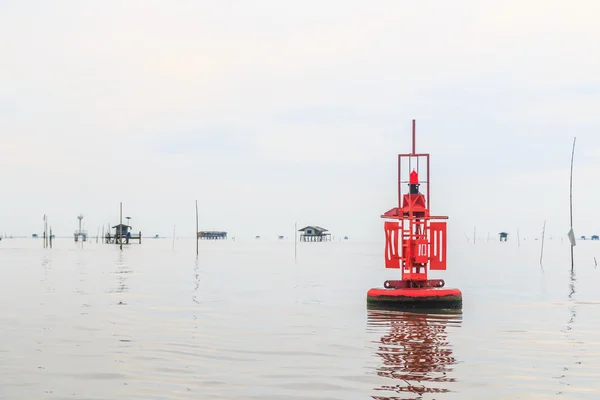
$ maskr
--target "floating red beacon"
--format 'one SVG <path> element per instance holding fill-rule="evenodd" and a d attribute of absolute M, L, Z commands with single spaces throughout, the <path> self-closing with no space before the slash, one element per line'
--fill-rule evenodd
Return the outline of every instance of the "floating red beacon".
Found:
<path fill-rule="evenodd" d="M 445 216 L 431 216 L 430 211 L 430 154 L 416 153 L 415 146 L 415 120 L 412 120 L 412 153 L 398 155 L 398 206 L 383 214 L 382 218 L 393 220 L 384 222 L 386 240 L 385 247 L 385 268 L 401 270 L 401 280 L 388 280 L 384 282 L 384 288 L 373 288 L 367 292 L 367 303 L 406 308 L 450 308 L 454 309 L 462 307 L 462 294 L 459 289 L 445 288 L 443 279 L 428 279 L 428 271 L 446 270 L 446 227 Z"/>

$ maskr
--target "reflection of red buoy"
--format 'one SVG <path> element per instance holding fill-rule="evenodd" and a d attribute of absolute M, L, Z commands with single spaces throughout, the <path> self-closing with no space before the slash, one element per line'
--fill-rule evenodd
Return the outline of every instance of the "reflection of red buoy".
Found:
<path fill-rule="evenodd" d="M 385 379 L 380 387 L 374 388 L 378 396 L 372 396 L 373 399 L 383 400 L 400 399 L 399 394 L 404 392 L 408 397 L 401 398 L 422 398 L 421 396 L 450 393 L 456 379 L 453 370 L 458 361 L 454 356 L 447 328 L 454 329 L 462 323 L 459 310 L 437 311 L 433 314 L 410 312 L 384 311 L 378 307 L 367 311 L 367 324 L 375 333 L 385 329 L 385 335 L 375 342 L 375 354 L 381 358 L 381 363 L 376 369 L 376 374 Z"/>
<path fill-rule="evenodd" d="M 392 208 L 381 217 L 398 221 L 385 221 L 384 226 L 386 235 L 385 256 L 385 268 L 401 269 L 402 280 L 389 280 L 384 283 L 384 288 L 373 288 L 367 294 L 367 302 L 399 306 L 457 308 L 462 307 L 462 294 L 460 290 L 444 288 L 444 281 L 440 279 L 434 280 L 428 279 L 428 270 L 446 270 L 446 222 L 433 220 L 448 219 L 444 216 L 431 216 L 429 211 L 430 199 L 430 154 L 417 154 L 415 150 L 415 122 L 413 119 L 413 139 L 412 152 L 408 154 L 399 154 L 398 159 L 399 170 L 398 183 L 399 207 Z M 426 169 L 425 194 L 420 192 L 419 168 Z M 408 164 L 409 181 L 403 180 L 402 166 Z M 408 193 L 403 188 L 403 183 L 408 183 Z"/>

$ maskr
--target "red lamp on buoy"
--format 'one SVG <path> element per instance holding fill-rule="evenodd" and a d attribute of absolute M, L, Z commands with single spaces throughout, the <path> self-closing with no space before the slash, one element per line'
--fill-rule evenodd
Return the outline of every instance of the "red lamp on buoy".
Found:
<path fill-rule="evenodd" d="M 398 155 L 398 196 L 399 206 L 388 211 L 380 217 L 396 221 L 385 221 L 384 226 L 386 236 L 385 251 L 385 268 L 401 270 L 401 280 L 388 280 L 384 282 L 384 288 L 373 288 L 368 291 L 367 300 L 369 304 L 381 304 L 402 307 L 447 308 L 462 308 L 462 292 L 458 289 L 444 288 L 445 282 L 441 279 L 428 279 L 428 270 L 446 270 L 446 222 L 447 216 L 430 216 L 430 155 L 423 153 L 417 154 L 415 150 L 415 120 L 412 120 L 412 153 Z M 426 180 L 420 181 L 419 171 L 425 169 Z M 408 182 L 403 174 L 407 168 L 410 172 Z M 424 194 L 419 188 L 424 183 Z"/>

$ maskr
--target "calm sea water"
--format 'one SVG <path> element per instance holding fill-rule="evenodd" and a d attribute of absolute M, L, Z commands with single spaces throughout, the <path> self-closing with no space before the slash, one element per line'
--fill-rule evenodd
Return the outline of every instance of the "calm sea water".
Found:
<path fill-rule="evenodd" d="M 546 241 L 543 270 L 539 264 L 540 241 L 479 242 L 475 245 L 462 241 L 449 244 L 450 270 L 436 275 L 465 293 L 462 314 L 392 312 L 366 308 L 365 291 L 398 274 L 383 268 L 382 243 L 331 242 L 299 244 L 297 263 L 293 260 L 294 242 L 265 240 L 200 242 L 200 257 L 196 260 L 194 239 L 178 239 L 173 250 L 171 240 L 146 239 L 142 245 L 132 243 L 120 251 L 117 246 L 92 242 L 79 246 L 67 239 L 56 239 L 54 249 L 43 249 L 41 240 L 11 239 L 0 241 L 0 399 L 498 399 L 599 399 L 600 391 L 600 269 L 595 267 L 594 256 L 600 260 L 600 242 L 578 242 L 575 274 L 571 275 L 568 242 Z"/>

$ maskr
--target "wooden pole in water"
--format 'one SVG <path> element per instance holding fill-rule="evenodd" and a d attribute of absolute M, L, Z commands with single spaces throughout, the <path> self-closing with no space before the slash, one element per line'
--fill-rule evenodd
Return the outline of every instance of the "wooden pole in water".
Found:
<path fill-rule="evenodd" d="M 52 247 L 52 229 L 50 226 L 49 237 L 50 235 L 49 239 L 49 243 L 51 249 Z"/>
<path fill-rule="evenodd" d="M 174 225 L 173 234 L 172 250 L 174 250 L 175 241 L 175 237 L 176 225 Z"/>
<path fill-rule="evenodd" d="M 123 242 L 122 237 L 122 202 L 120 202 L 120 221 L 119 234 L 120 250 L 122 250 L 123 246 L 122 247 Z"/>
<path fill-rule="evenodd" d="M 541 251 L 540 260 L 540 265 L 542 268 L 543 270 L 543 263 L 542 265 L 543 255 L 544 245 L 545 233 L 546 219 L 544 222 L 542 233 Z"/>
<path fill-rule="evenodd" d="M 520 247 L 520 240 L 519 229 L 517 229 L 517 233 L 518 247 Z"/>
<path fill-rule="evenodd" d="M 199 255 L 199 251 L 198 234 L 198 228 L 199 230 L 198 223 L 198 204 L 196 199 L 196 235 L 195 233 L 196 239 L 196 252 L 197 256 Z"/>
<path fill-rule="evenodd" d="M 573 272 L 574 266 L 574 245 L 575 245 L 573 229 L 573 194 L 572 196 L 573 190 L 573 169 L 574 155 L 575 149 L 576 137 L 574 137 L 573 144 L 571 161 L 570 176 L 570 225 L 571 247 L 570 251 L 571 257 L 571 269 Z"/>
<path fill-rule="evenodd" d="M 294 258 L 296 261 L 297 257 L 297 221 L 294 226 L 294 239 L 295 237 L 294 246 Z"/>
<path fill-rule="evenodd" d="M 45 214 L 44 213 L 43 219 L 44 223 L 43 234 L 43 248 L 46 248 L 46 220 L 47 218 Z"/>

